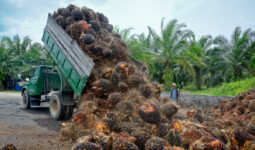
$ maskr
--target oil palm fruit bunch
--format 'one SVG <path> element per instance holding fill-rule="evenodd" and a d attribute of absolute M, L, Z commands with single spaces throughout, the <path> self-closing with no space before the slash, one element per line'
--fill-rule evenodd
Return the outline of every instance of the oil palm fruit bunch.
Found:
<path fill-rule="evenodd" d="M 17 149 L 14 144 L 9 143 L 4 145 L 0 148 L 0 150 L 17 150 Z"/>
<path fill-rule="evenodd" d="M 117 64 L 115 68 L 116 72 L 120 75 L 121 79 L 125 79 L 128 75 L 129 67 L 128 69 L 128 64 L 125 62 L 121 62 Z"/>
<path fill-rule="evenodd" d="M 102 77 L 104 79 L 109 79 L 111 76 L 113 72 L 114 71 L 110 68 L 106 68 L 102 70 L 101 78 Z"/>
<path fill-rule="evenodd" d="M 149 133 L 148 133 L 144 131 L 140 130 L 135 130 L 134 132 L 133 130 L 132 137 L 133 135 L 136 139 L 135 143 L 138 147 L 140 150 L 141 150 L 145 149 L 145 145 L 148 139 L 149 140 L 151 136 Z"/>
<path fill-rule="evenodd" d="M 72 148 L 72 150 L 102 150 L 102 148 L 98 145 L 94 143 L 88 142 L 83 142 L 85 143 L 81 143 L 75 144 Z"/>
<path fill-rule="evenodd" d="M 128 90 L 128 85 L 127 84 L 123 82 L 119 82 L 118 86 L 117 87 L 118 91 L 122 93 L 126 93 Z"/>
<path fill-rule="evenodd" d="M 198 140 L 193 143 L 192 144 L 191 146 L 193 150 L 203 150 L 207 149 L 220 150 L 228 150 L 226 146 L 219 140 L 213 137 L 205 136 L 202 137 Z"/>
<path fill-rule="evenodd" d="M 149 98 L 153 96 L 152 86 L 149 84 L 143 84 L 141 85 L 140 85 L 139 89 L 141 93 L 145 98 Z"/>
<path fill-rule="evenodd" d="M 118 86 L 118 85 L 120 81 L 121 80 L 119 75 L 115 72 L 113 72 L 110 78 L 110 80 L 113 85 L 114 86 Z"/>
<path fill-rule="evenodd" d="M 144 122 L 152 124 L 158 124 L 160 123 L 161 115 L 159 109 L 160 108 L 158 108 L 153 104 L 145 102 L 140 108 L 139 107 L 138 113 L 140 117 Z"/>
<path fill-rule="evenodd" d="M 182 145 L 182 141 L 181 134 L 179 133 L 180 132 L 174 129 L 172 129 L 168 132 L 167 136 L 167 140 L 171 146 L 181 146 Z"/>
<path fill-rule="evenodd" d="M 80 41 L 87 45 L 87 44 L 91 44 L 95 42 L 95 39 L 93 35 L 89 34 L 82 34 L 80 38 Z"/>
<path fill-rule="evenodd" d="M 120 127 L 120 121 L 117 116 L 114 112 L 111 112 L 107 113 L 106 117 L 103 121 L 104 123 L 111 131 L 120 132 L 121 128 Z"/>
<path fill-rule="evenodd" d="M 235 150 L 236 149 L 243 149 L 241 148 L 245 147 L 245 145 L 251 141 L 255 140 L 247 131 L 243 130 L 241 130 L 233 132 L 230 136 L 230 140 L 231 144 L 230 148 Z"/>
<path fill-rule="evenodd" d="M 134 143 L 136 139 L 126 132 L 120 132 L 113 141 L 113 145 L 112 149 L 115 150 L 138 150 L 138 148 Z"/>
<path fill-rule="evenodd" d="M 139 76 L 135 75 L 129 75 L 127 80 L 129 80 L 127 82 L 130 88 L 131 87 L 132 88 L 139 87 L 139 86 L 142 82 L 142 80 Z"/>
<path fill-rule="evenodd" d="M 117 104 L 118 103 L 123 100 L 122 95 L 121 94 L 117 92 L 114 92 L 110 94 L 108 98 L 108 101 L 111 108 L 115 108 L 115 107 Z"/>
<path fill-rule="evenodd" d="M 151 137 L 146 143 L 145 145 L 145 149 L 148 150 L 162 150 L 166 147 L 169 146 L 168 142 L 165 140 L 159 137 Z"/>
<path fill-rule="evenodd" d="M 112 86 L 110 81 L 105 79 L 101 79 L 99 80 L 98 80 L 93 83 L 93 87 L 92 88 L 95 94 L 96 95 L 100 97 L 108 95 L 111 90 Z"/>
<path fill-rule="evenodd" d="M 168 104 L 164 104 L 164 105 L 161 109 L 163 115 L 166 116 L 170 121 L 172 119 L 174 115 L 178 112 L 178 106 L 176 104 L 172 103 L 166 103 Z"/>

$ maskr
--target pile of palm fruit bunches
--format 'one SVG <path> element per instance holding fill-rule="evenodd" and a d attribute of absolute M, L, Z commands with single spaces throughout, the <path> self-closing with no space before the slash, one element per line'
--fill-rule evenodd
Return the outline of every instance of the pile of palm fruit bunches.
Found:
<path fill-rule="evenodd" d="M 70 4 L 67 8 L 61 8 L 52 14 L 57 23 L 65 30 L 94 61 L 95 66 L 88 80 L 81 98 L 77 113 L 74 114 L 71 121 L 62 124 L 61 135 L 63 140 L 73 139 L 74 143 L 73 150 L 87 149 L 102 150 L 100 149 L 127 150 L 136 150 L 140 149 L 153 150 L 177 150 L 186 149 L 203 150 L 250 149 L 255 149 L 255 142 L 254 138 L 255 134 L 255 91 L 251 89 L 245 93 L 242 93 L 231 100 L 223 100 L 221 104 L 217 107 L 213 107 L 203 111 L 194 110 L 190 110 L 184 115 L 177 115 L 182 108 L 166 98 L 160 98 L 161 86 L 157 83 L 153 82 L 130 60 L 126 43 L 122 41 L 121 36 L 113 31 L 113 25 L 109 24 L 109 20 L 104 14 L 96 12 L 86 7 L 79 8 Z"/>

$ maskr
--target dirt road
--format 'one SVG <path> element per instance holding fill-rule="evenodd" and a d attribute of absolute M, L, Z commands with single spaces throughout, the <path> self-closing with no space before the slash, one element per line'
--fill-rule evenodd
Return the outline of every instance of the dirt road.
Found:
<path fill-rule="evenodd" d="M 35 108 L 28 110 L 22 108 L 22 98 L 20 93 L 12 93 L 0 92 L 0 146 L 7 143 L 11 143 L 15 144 L 18 150 L 51 150 L 59 149 L 64 150 L 69 150 L 71 146 L 69 143 L 60 143 L 56 141 L 62 122 L 53 120 L 49 115 L 49 111 L 47 107 Z"/>

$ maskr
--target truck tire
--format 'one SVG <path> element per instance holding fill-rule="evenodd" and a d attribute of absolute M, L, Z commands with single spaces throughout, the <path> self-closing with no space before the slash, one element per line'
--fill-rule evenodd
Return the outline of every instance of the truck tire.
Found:
<path fill-rule="evenodd" d="M 66 118 L 66 115 L 67 107 L 61 104 L 61 99 L 59 95 L 57 94 L 53 94 L 50 99 L 50 113 L 52 117 L 56 120 L 62 120 Z"/>
<path fill-rule="evenodd" d="M 69 105 L 67 106 L 66 107 L 66 113 L 65 118 L 66 120 L 71 118 L 73 113 L 74 107 L 74 106 Z"/>
<path fill-rule="evenodd" d="M 28 109 L 32 108 L 31 107 L 31 102 L 30 97 L 25 89 L 22 95 L 23 97 L 23 108 Z"/>

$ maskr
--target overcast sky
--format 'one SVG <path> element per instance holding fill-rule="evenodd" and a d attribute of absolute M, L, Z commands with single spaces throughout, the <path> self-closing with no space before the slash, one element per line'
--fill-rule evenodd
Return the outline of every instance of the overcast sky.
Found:
<path fill-rule="evenodd" d="M 17 34 L 23 37 L 27 35 L 35 42 L 40 42 L 45 24 L 46 24 L 47 14 L 51 13 L 61 7 L 65 7 L 70 3 L 78 5 L 79 7 L 86 6 L 93 9 L 95 11 L 104 13 L 109 19 L 111 24 L 118 25 L 121 29 L 130 27 L 134 28 L 133 33 L 147 32 L 147 26 L 150 26 L 159 32 L 161 19 L 165 16 L 166 20 L 177 19 L 179 23 L 185 23 L 189 29 L 193 30 L 199 38 L 203 35 L 210 34 L 214 36 L 223 35 L 229 38 L 235 27 L 240 25 L 243 30 L 250 28 L 255 29 L 255 0 L 0 0 L 0 37 L 7 36 L 13 36 Z"/>

